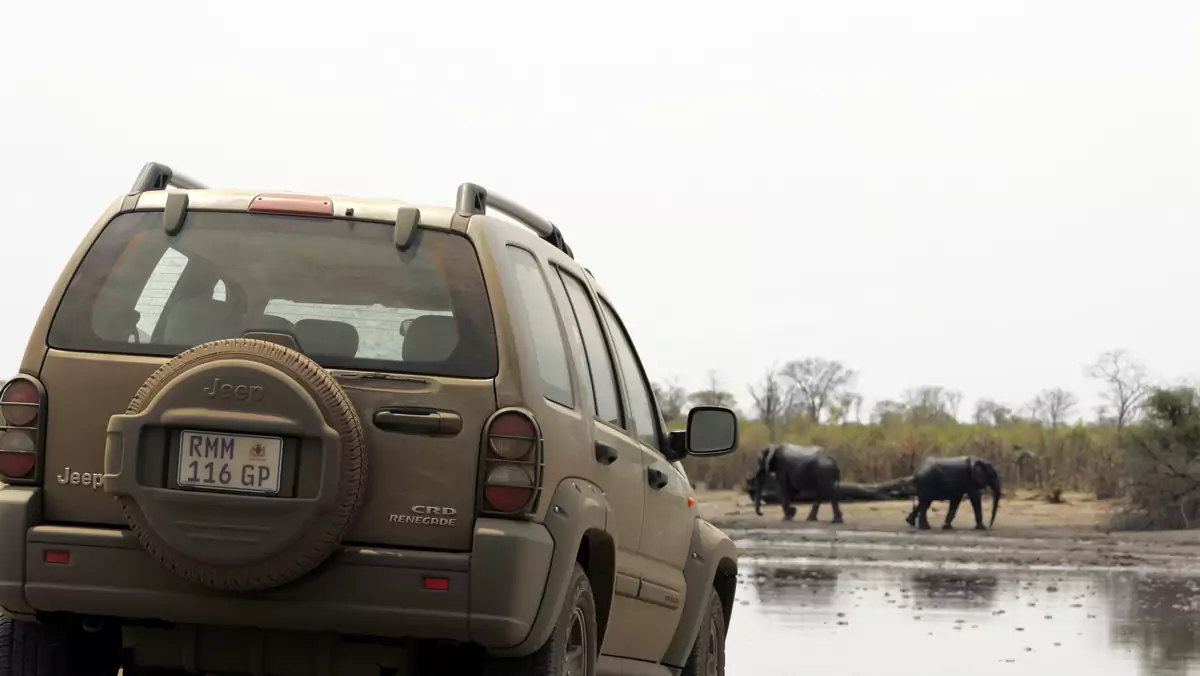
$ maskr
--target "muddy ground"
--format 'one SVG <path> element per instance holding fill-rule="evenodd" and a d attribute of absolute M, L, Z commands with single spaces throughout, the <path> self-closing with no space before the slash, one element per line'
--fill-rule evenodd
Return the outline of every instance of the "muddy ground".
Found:
<path fill-rule="evenodd" d="M 748 495 L 734 491 L 701 491 L 696 497 L 703 516 L 730 534 L 738 543 L 741 556 L 762 560 L 781 558 L 842 559 L 899 563 L 910 562 L 994 565 L 1003 564 L 1048 567 L 1148 568 L 1194 574 L 1200 572 L 1200 531 L 1132 532 L 1114 530 L 1109 526 L 1115 503 L 1076 493 L 1065 493 L 1061 504 L 1052 504 L 1033 492 L 1021 490 L 1003 499 L 993 530 L 973 531 L 973 514 L 968 502 L 961 503 L 952 531 L 941 530 L 947 504 L 935 503 L 928 515 L 933 531 L 917 531 L 903 522 L 912 505 L 910 501 L 861 502 L 842 505 L 845 524 L 831 525 L 832 512 L 827 504 L 822 506 L 816 523 L 806 521 L 809 505 L 798 505 L 797 519 L 789 523 L 781 520 L 782 512 L 778 504 L 763 505 L 763 517 L 756 516 Z M 990 513 L 990 497 L 983 502 L 985 523 Z"/>

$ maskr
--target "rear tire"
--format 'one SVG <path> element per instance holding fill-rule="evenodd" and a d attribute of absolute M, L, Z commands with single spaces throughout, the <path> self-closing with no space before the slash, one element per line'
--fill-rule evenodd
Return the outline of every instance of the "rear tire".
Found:
<path fill-rule="evenodd" d="M 725 647 L 726 629 L 722 601 L 714 589 L 710 594 L 709 606 L 705 620 L 702 624 L 682 676 L 725 676 Z"/>
<path fill-rule="evenodd" d="M 557 622 L 550 636 L 542 646 L 531 655 L 514 658 L 486 657 L 484 671 L 485 676 L 595 676 L 599 650 L 594 596 L 588 579 L 582 567 L 576 562 L 569 589 Z"/>
<path fill-rule="evenodd" d="M 9 617 L 0 616 L 0 676 L 116 676 L 121 665 L 119 634 L 111 631 L 90 634 L 75 628 L 67 629 L 32 623 L 18 622 Z"/>

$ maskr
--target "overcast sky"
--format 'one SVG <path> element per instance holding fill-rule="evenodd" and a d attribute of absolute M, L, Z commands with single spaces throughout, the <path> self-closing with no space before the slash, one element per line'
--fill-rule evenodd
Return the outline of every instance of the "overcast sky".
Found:
<path fill-rule="evenodd" d="M 36 316 L 63 263 L 107 203 L 130 186 L 142 163 L 154 159 L 216 186 L 387 196 L 451 205 L 459 182 L 471 180 L 520 200 L 559 224 L 581 262 L 592 269 L 628 323 L 652 377 L 698 387 L 713 368 L 747 405 L 746 384 L 770 364 L 814 355 L 838 359 L 861 372 L 858 385 L 870 403 L 924 383 L 963 391 L 963 417 L 980 396 L 1020 405 L 1042 388 L 1064 386 L 1084 397 L 1083 413 L 1097 403 L 1082 365 L 1107 348 L 1127 347 L 1160 376 L 1200 375 L 1195 272 L 1200 243 L 1200 5 L 1196 0 L 733 2 L 552 2 L 299 3 L 295 2 L 61 2 L 0 2 L 0 185 L 8 202 L 3 227 L 5 291 L 0 297 L 0 371 L 14 373 Z"/>

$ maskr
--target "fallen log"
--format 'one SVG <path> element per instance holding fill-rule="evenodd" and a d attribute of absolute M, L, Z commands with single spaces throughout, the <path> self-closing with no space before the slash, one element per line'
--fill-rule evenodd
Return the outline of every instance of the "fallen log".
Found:
<path fill-rule="evenodd" d="M 885 496 L 883 499 L 895 500 L 898 499 L 910 499 L 915 497 L 916 492 L 914 480 L 912 476 L 907 476 L 885 482 L 864 486 L 869 490 L 878 494 Z"/>

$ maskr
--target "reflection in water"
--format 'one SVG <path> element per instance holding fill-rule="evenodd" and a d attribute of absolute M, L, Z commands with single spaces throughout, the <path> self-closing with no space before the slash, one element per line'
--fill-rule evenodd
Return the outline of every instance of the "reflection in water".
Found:
<path fill-rule="evenodd" d="M 773 590 L 782 587 L 789 587 L 793 593 L 788 594 L 789 604 L 794 607 L 805 607 L 809 605 L 827 605 L 833 602 L 836 595 L 839 570 L 830 566 L 790 566 L 784 565 L 761 569 L 749 578 L 762 599 L 772 599 L 778 596 Z"/>
<path fill-rule="evenodd" d="M 1157 578 L 1128 573 L 1033 573 L 1026 571 L 955 570 L 917 571 L 862 565 L 761 565 L 745 560 L 728 639 L 728 675 L 738 676 L 754 674 L 835 673 L 839 676 L 921 674 L 969 671 L 975 674 L 1056 674 L 1069 664 L 1070 671 L 1118 676 L 1123 674 L 1170 675 L 1200 672 L 1200 583 L 1184 578 Z"/>
<path fill-rule="evenodd" d="M 993 575 L 921 571 L 911 574 L 908 579 L 915 592 L 926 604 L 935 608 L 984 609 L 992 605 L 995 600 L 999 579 Z"/>
<path fill-rule="evenodd" d="M 1196 580 L 1164 577 L 1145 577 L 1121 582 L 1106 580 L 1104 586 L 1113 617 L 1111 635 L 1113 645 L 1137 651 L 1143 668 L 1143 673 L 1180 675 L 1189 673 L 1189 660 L 1195 658 L 1200 649 L 1200 584 Z"/>

